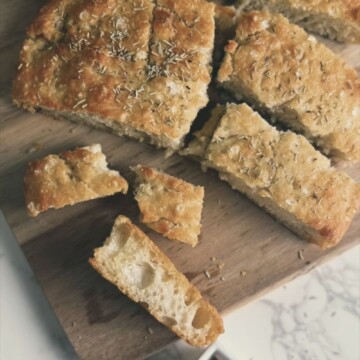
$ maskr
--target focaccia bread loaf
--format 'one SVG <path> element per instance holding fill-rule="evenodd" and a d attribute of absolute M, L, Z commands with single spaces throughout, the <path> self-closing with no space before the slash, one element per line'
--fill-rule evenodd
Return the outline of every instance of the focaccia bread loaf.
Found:
<path fill-rule="evenodd" d="M 140 220 L 149 227 L 157 232 L 170 239 L 175 240 L 189 244 L 194 247 L 198 242 L 198 237 L 201 231 L 201 217 L 204 195 L 204 188 L 201 186 L 196 186 L 178 178 L 169 175 L 149 167 L 139 165 L 131 169 L 137 174 L 137 186 L 135 190 L 135 198 L 139 206 L 141 215 Z"/>
<path fill-rule="evenodd" d="M 290 21 L 298 24 L 307 30 L 340 42 L 360 43 L 360 0 L 290 0 L 238 0 L 237 5 L 244 10 L 254 10 L 267 9 L 272 12 L 278 12 L 284 14 Z"/>
<path fill-rule="evenodd" d="M 111 233 L 102 247 L 95 249 L 93 258 L 89 260 L 91 265 L 106 279 L 112 283 L 122 292 L 134 301 L 141 304 L 153 316 L 187 342 L 196 346 L 205 346 L 215 341 L 219 334 L 223 332 L 223 322 L 216 309 L 203 298 L 200 293 L 187 279 L 183 274 L 178 271 L 170 260 L 148 237 L 127 218 L 120 215 L 116 220 Z"/>
<path fill-rule="evenodd" d="M 317 244 L 323 248 L 328 248 L 337 244 L 346 232 L 360 204 L 360 185 L 356 183 L 347 175 L 330 166 L 330 161 L 313 147 L 303 136 L 289 132 L 282 132 L 271 126 L 247 105 L 228 104 L 226 110 L 213 136 L 208 148 L 204 165 L 219 170 L 220 178 L 230 183 L 233 188 L 243 193 L 285 225 L 301 237 Z"/>
<path fill-rule="evenodd" d="M 30 162 L 27 168 L 24 180 L 24 191 L 27 210 L 30 216 L 37 216 L 38 214 L 51 208 L 59 209 L 67 205 L 73 205 L 80 202 L 107 196 L 120 192 L 127 193 L 128 187 L 127 181 L 116 171 L 108 169 L 105 155 L 102 152 L 101 145 L 97 144 L 86 147 L 78 148 L 72 151 L 65 151 L 57 155 L 49 155 L 44 158 Z"/>
<path fill-rule="evenodd" d="M 229 42 L 226 48 L 226 55 L 218 74 L 218 82 L 237 97 L 245 100 L 258 108 L 272 115 L 274 119 L 303 134 L 318 145 L 324 153 L 336 158 L 352 161 L 360 161 L 360 80 L 355 70 L 349 67 L 329 49 L 296 25 L 292 25 L 282 15 L 263 12 L 249 12 L 241 16 L 234 41 Z"/>
<path fill-rule="evenodd" d="M 110 129 L 117 134 L 125 135 L 163 147 L 174 149 L 179 148 L 199 110 L 208 103 L 207 88 L 210 81 L 211 61 L 214 38 L 214 5 L 203 0 L 186 0 L 179 2 L 171 0 L 137 0 L 133 1 L 117 0 L 88 1 L 76 0 L 53 0 L 44 6 L 37 18 L 29 28 L 21 53 L 19 66 L 13 87 L 13 97 L 16 104 L 30 110 L 42 109 L 50 114 Z"/>

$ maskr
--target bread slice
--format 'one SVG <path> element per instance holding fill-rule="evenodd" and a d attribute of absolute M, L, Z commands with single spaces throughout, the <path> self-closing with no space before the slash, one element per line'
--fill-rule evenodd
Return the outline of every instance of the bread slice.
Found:
<path fill-rule="evenodd" d="M 286 16 L 290 21 L 298 24 L 307 30 L 340 42 L 360 43 L 360 0 L 306 0 L 238 0 L 238 6 L 244 10 L 254 10 L 267 9 L 272 12 L 279 12 Z"/>
<path fill-rule="evenodd" d="M 196 346 L 205 346 L 215 341 L 219 334 L 224 331 L 222 320 L 216 309 L 205 300 L 197 289 L 177 270 L 173 264 L 149 238 L 127 218 L 120 215 L 116 220 L 111 233 L 102 247 L 95 249 L 93 258 L 89 260 L 90 264 L 106 279 L 112 283 L 132 300 L 139 303 L 147 309 L 154 317 L 187 342 Z"/>
<path fill-rule="evenodd" d="M 126 135 L 162 147 L 174 149 L 179 148 L 199 110 L 208 103 L 207 86 L 210 81 L 211 61 L 214 38 L 214 5 L 204 0 L 184 0 L 180 2 L 169 0 L 142 0 L 128 1 L 122 0 L 84 1 L 53 0 L 43 7 L 38 17 L 29 28 L 20 56 L 20 62 L 13 88 L 13 97 L 16 104 L 30 110 L 41 109 L 52 115 L 107 128 L 119 135 Z"/>
<path fill-rule="evenodd" d="M 349 176 L 330 166 L 329 160 L 317 151 L 313 147 L 303 136 L 289 132 L 282 132 L 271 126 L 247 105 L 228 104 L 226 110 L 215 132 L 208 148 L 204 165 L 220 171 L 220 178 L 228 182 L 235 189 L 240 191 L 301 237 L 317 244 L 323 248 L 328 248 L 337 244 L 344 235 L 360 205 L 360 184 L 355 183 Z"/>
<path fill-rule="evenodd" d="M 202 186 L 196 186 L 175 177 L 166 174 L 149 167 L 139 165 L 131 168 L 137 174 L 137 186 L 135 190 L 135 198 L 138 203 L 141 213 L 140 220 L 149 227 L 155 231 L 170 239 L 196 246 L 198 242 L 198 237 L 201 231 L 201 214 L 203 205 L 204 189 Z"/>
<path fill-rule="evenodd" d="M 301 133 L 320 147 L 324 153 L 338 159 L 360 161 L 360 80 L 355 70 L 349 67 L 329 49 L 316 41 L 314 37 L 310 36 L 299 27 L 291 24 L 282 15 L 263 12 L 252 12 L 241 15 L 234 42 L 230 41 L 226 48 L 226 55 L 218 74 L 218 82 L 237 97 L 251 103 L 259 109 L 272 115 L 274 120 L 279 121 L 296 131 Z"/>
<path fill-rule="evenodd" d="M 204 126 L 200 130 L 193 132 L 193 138 L 185 148 L 179 151 L 180 155 L 186 156 L 191 158 L 197 161 L 203 160 L 208 146 L 212 138 L 214 132 L 218 125 L 220 120 L 224 114 L 226 109 L 225 105 L 220 105 L 218 104 L 211 112 L 209 120 L 205 122 Z"/>
<path fill-rule="evenodd" d="M 49 155 L 42 159 L 36 160 L 29 163 L 26 172 L 24 180 L 24 189 L 26 205 L 28 212 L 30 216 L 37 216 L 38 214 L 51 208 L 59 209 L 67 205 L 73 205 L 79 202 L 107 196 L 120 192 L 127 193 L 128 187 L 127 181 L 116 171 L 108 169 L 105 155 L 102 152 L 100 143 L 86 147 L 78 148 L 72 151 L 65 151 L 57 155 Z"/>

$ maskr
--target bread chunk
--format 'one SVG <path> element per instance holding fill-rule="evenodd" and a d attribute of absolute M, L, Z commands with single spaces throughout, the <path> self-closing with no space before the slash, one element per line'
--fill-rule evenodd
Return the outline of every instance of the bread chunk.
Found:
<path fill-rule="evenodd" d="M 332 247 L 339 242 L 348 228 L 360 204 L 360 185 L 356 183 L 347 175 L 330 166 L 330 161 L 314 148 L 303 136 L 289 132 L 282 132 L 271 126 L 247 105 L 228 104 L 226 110 L 215 132 L 208 148 L 204 165 L 219 170 L 220 178 L 228 182 L 235 189 L 243 193 L 302 238 L 309 240 L 324 248 Z"/>
<path fill-rule="evenodd" d="M 178 271 L 170 260 L 148 237 L 127 218 L 120 215 L 116 220 L 111 233 L 102 247 L 95 249 L 93 258 L 89 260 L 91 265 L 106 279 L 112 283 L 132 300 L 141 304 L 154 317 L 187 342 L 196 346 L 205 346 L 215 341 L 219 334 L 224 331 L 222 320 L 216 309 L 203 298 L 200 293 L 187 279 L 183 274 Z"/>
<path fill-rule="evenodd" d="M 20 62 L 13 87 L 13 97 L 16 104 L 30 110 L 41 109 L 50 114 L 110 129 L 118 135 L 126 135 L 162 147 L 174 149 L 179 148 L 199 110 L 208 102 L 207 87 L 210 80 L 211 60 L 214 38 L 214 5 L 203 0 L 186 0 L 179 2 L 168 0 L 138 0 L 132 1 L 118 0 L 86 1 L 53 0 L 43 7 L 38 17 L 29 28 L 20 56 Z"/>
<path fill-rule="evenodd" d="M 38 214 L 51 208 L 59 209 L 67 205 L 73 205 L 80 202 L 107 196 L 120 192 L 127 193 L 128 187 L 127 181 L 116 171 L 108 169 L 105 155 L 101 152 L 101 145 L 96 144 L 87 147 L 77 148 L 72 151 L 65 151 L 57 155 L 49 155 L 44 158 L 30 162 L 27 168 L 24 180 L 24 189 L 26 205 L 28 212 L 30 216 L 37 216 Z"/>
<path fill-rule="evenodd" d="M 267 9 L 272 12 L 279 12 L 286 16 L 290 21 L 298 24 L 307 30 L 340 42 L 356 43 L 360 42 L 360 0 L 291 0 L 238 0 L 239 7 L 244 10 L 254 10 Z"/>
<path fill-rule="evenodd" d="M 349 67 L 329 49 L 295 25 L 290 24 L 282 15 L 263 12 L 250 12 L 241 16 L 234 41 L 229 42 L 226 48 L 226 55 L 218 74 L 218 82 L 240 99 L 244 99 L 259 109 L 272 115 L 275 121 L 279 121 L 313 141 L 327 154 L 337 159 L 352 161 L 360 161 L 360 81 L 355 70 Z"/>
<path fill-rule="evenodd" d="M 177 178 L 148 167 L 139 165 L 131 169 L 137 174 L 137 187 L 135 190 L 135 198 L 138 203 L 141 213 L 140 220 L 150 228 L 168 238 L 189 244 L 194 247 L 198 242 L 198 237 L 201 231 L 201 215 L 203 204 L 204 192 L 204 188 L 200 186 L 196 186 Z"/>

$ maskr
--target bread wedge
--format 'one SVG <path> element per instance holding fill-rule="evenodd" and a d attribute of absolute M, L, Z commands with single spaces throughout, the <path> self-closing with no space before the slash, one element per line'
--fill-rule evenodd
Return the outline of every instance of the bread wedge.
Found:
<path fill-rule="evenodd" d="M 208 146 L 212 138 L 214 132 L 218 125 L 220 120 L 224 114 L 226 109 L 225 105 L 217 105 L 211 112 L 210 117 L 205 123 L 203 127 L 199 130 L 193 133 L 193 138 L 185 148 L 179 151 L 180 155 L 186 156 L 193 159 L 197 161 L 203 160 Z"/>
<path fill-rule="evenodd" d="M 80 202 L 107 196 L 120 192 L 127 193 L 128 187 L 127 181 L 116 171 L 108 169 L 105 155 L 102 152 L 100 143 L 86 147 L 78 148 L 72 151 L 65 151 L 57 155 L 49 155 L 42 159 L 36 160 L 29 163 L 26 172 L 24 180 L 24 190 L 26 206 L 30 216 L 37 216 L 38 214 L 51 208 L 59 209 L 67 205 L 73 205 Z"/>
<path fill-rule="evenodd" d="M 296 23 L 304 28 L 308 31 L 321 35 L 340 42 L 356 43 L 360 43 L 360 1 L 358 0 L 299 0 L 238 0 L 237 5 L 244 10 L 254 10 L 267 9 L 272 12 L 276 12 L 281 13 L 287 17 L 291 22 Z"/>
<path fill-rule="evenodd" d="M 306 239 L 324 248 L 329 248 L 337 244 L 344 235 L 360 205 L 360 184 L 355 183 L 349 176 L 330 166 L 330 161 L 319 152 L 302 136 L 289 131 L 282 132 L 271 126 L 247 105 L 228 104 L 225 113 L 218 126 L 207 149 L 204 165 L 219 171 L 221 179 L 227 181 L 235 189 L 243 193 L 261 207 L 267 211 L 301 238 Z"/>
<path fill-rule="evenodd" d="M 349 67 L 329 49 L 295 25 L 290 24 L 282 15 L 263 12 L 249 12 L 241 16 L 234 41 L 229 42 L 226 48 L 226 55 L 218 74 L 218 82 L 239 99 L 243 99 L 252 104 L 258 109 L 271 115 L 274 121 L 279 121 L 313 141 L 327 154 L 336 159 L 346 160 L 355 162 L 360 160 L 360 80 L 355 70 Z"/>
<path fill-rule="evenodd" d="M 201 231 L 201 217 L 204 195 L 204 188 L 201 186 L 196 186 L 178 178 L 169 175 L 149 167 L 139 165 L 131 168 L 137 175 L 137 186 L 135 190 L 135 198 L 137 202 L 141 213 L 140 220 L 150 228 L 168 238 L 174 240 L 189 244 L 194 247 L 198 242 L 198 237 Z"/>
<path fill-rule="evenodd" d="M 132 1 L 120 0 L 86 1 L 53 0 L 43 7 L 39 15 L 29 28 L 21 53 L 19 66 L 13 87 L 13 97 L 16 104 L 32 111 L 40 109 L 51 115 L 109 129 L 119 135 L 126 135 L 162 147 L 173 149 L 179 148 L 199 110 L 208 103 L 207 88 L 210 81 L 211 61 L 214 38 L 214 5 L 204 0 L 184 0 L 180 2 L 169 0 L 138 0 Z"/>
<path fill-rule="evenodd" d="M 200 293 L 186 278 L 148 237 L 127 218 L 120 215 L 116 220 L 111 233 L 102 247 L 95 249 L 94 255 L 88 262 L 106 279 L 112 283 L 132 300 L 144 306 L 152 315 L 180 337 L 192 345 L 203 346 L 211 344 L 223 331 L 223 325 L 222 320 L 216 309 L 203 298 Z"/>

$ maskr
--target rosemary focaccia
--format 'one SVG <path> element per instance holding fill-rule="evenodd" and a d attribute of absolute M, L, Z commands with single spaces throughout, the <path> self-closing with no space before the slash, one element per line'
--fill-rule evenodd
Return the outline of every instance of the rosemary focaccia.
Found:
<path fill-rule="evenodd" d="M 107 196 L 120 192 L 127 193 L 128 187 L 127 181 L 116 171 L 108 169 L 105 155 L 102 152 L 101 145 L 97 144 L 86 147 L 78 148 L 72 151 L 65 151 L 57 155 L 49 155 L 44 158 L 30 162 L 27 168 L 24 180 L 24 189 L 26 206 L 30 216 L 37 216 L 38 214 L 51 208 L 59 209 L 67 205 L 73 205 L 80 202 Z"/>
<path fill-rule="evenodd" d="M 360 204 L 360 184 L 355 183 L 349 176 L 330 166 L 330 161 L 313 147 L 304 137 L 289 131 L 283 132 L 271 126 L 247 105 L 228 104 L 225 113 L 218 126 L 207 149 L 204 165 L 219 171 L 221 179 L 225 180 L 235 189 L 243 193 L 302 238 L 306 239 L 317 244 L 323 248 L 328 248 L 337 244 L 341 239 L 348 228 Z"/>
<path fill-rule="evenodd" d="M 137 186 L 135 190 L 135 197 L 141 213 L 140 220 L 149 227 L 155 231 L 170 239 L 186 243 L 194 247 L 198 242 L 198 237 L 201 231 L 201 216 L 203 204 L 204 192 L 204 188 L 200 186 L 196 186 L 177 178 L 148 167 L 139 165 L 131 169 L 137 174 Z"/>
<path fill-rule="evenodd" d="M 245 13 L 240 17 L 234 41 L 228 43 L 225 57 L 218 74 L 218 82 L 239 99 L 243 99 L 252 104 L 257 108 L 272 115 L 274 120 L 279 121 L 313 141 L 327 154 L 335 158 L 356 161 L 360 161 L 360 80 L 355 70 L 349 67 L 329 49 L 296 25 L 292 25 L 282 15 L 263 12 Z"/>
<path fill-rule="evenodd" d="M 138 228 L 127 218 L 120 215 L 116 220 L 111 233 L 102 247 L 95 249 L 93 258 L 89 260 L 90 264 L 106 279 L 115 285 L 122 293 L 126 294 L 129 298 L 145 307 L 148 312 L 183 339 L 194 346 L 203 346 L 211 344 L 220 334 L 224 332 L 222 319 L 216 309 L 203 298 L 197 288 L 191 284 L 185 276 L 179 272 L 167 256 Z"/>
<path fill-rule="evenodd" d="M 41 109 L 50 114 L 107 128 L 120 135 L 124 134 L 142 141 L 147 141 L 157 146 L 173 149 L 179 148 L 199 110 L 207 104 L 207 86 L 210 81 L 211 60 L 214 38 L 214 5 L 203 0 L 186 0 L 177 2 L 170 0 L 160 0 L 155 2 L 148 0 L 98 0 L 92 1 L 72 0 L 53 0 L 44 6 L 37 18 L 28 29 L 20 57 L 20 62 L 13 87 L 13 97 L 16 104 L 30 110 Z"/>
<path fill-rule="evenodd" d="M 281 13 L 287 17 L 290 21 L 298 24 L 307 30 L 340 42 L 360 43 L 360 0 L 290 0 L 238 0 L 238 6 L 244 10 L 254 10 L 267 9 L 272 12 L 276 12 Z"/>

